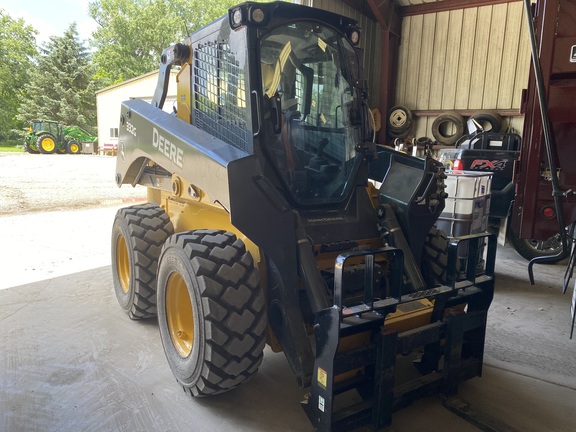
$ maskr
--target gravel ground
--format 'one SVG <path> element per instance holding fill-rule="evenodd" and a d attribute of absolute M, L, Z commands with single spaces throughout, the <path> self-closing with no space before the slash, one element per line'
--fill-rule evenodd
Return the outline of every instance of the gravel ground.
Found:
<path fill-rule="evenodd" d="M 118 188 L 114 180 L 116 158 L 108 156 L 55 154 L 51 155 L 32 154 L 24 153 L 0 153 L 0 177 L 1 181 L 0 196 L 0 216 L 18 215 L 48 211 L 83 209 L 117 205 L 123 202 L 138 201 L 146 197 L 146 189 L 138 185 L 135 189 L 128 185 Z"/>
<path fill-rule="evenodd" d="M 118 188 L 114 181 L 116 157 L 88 155 L 36 155 L 25 153 L 0 153 L 0 237 L 2 244 L 0 251 L 0 290 L 68 274 L 110 265 L 110 235 L 116 209 L 145 201 L 147 188 L 126 186 Z"/>

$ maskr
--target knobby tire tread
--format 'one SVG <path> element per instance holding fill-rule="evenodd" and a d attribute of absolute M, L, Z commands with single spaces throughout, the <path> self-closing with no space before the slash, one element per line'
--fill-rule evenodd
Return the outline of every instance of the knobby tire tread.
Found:
<path fill-rule="evenodd" d="M 156 275 L 159 258 L 162 246 L 166 240 L 173 232 L 173 227 L 166 212 L 160 206 L 145 204 L 147 205 L 137 205 L 121 209 L 117 212 L 117 217 L 123 218 L 127 223 L 129 235 L 126 241 L 134 249 L 133 276 L 131 287 L 134 291 L 134 297 L 127 312 L 131 319 L 141 319 L 155 317 L 157 313 L 156 302 Z"/>
<path fill-rule="evenodd" d="M 448 249 L 448 238 L 445 232 L 433 226 L 427 235 L 422 258 L 422 265 L 423 275 L 428 285 L 432 286 L 436 284 L 445 284 L 447 277 Z"/>
<path fill-rule="evenodd" d="M 183 385 L 185 391 L 195 397 L 213 395 L 233 389 L 253 376 L 258 369 L 262 361 L 265 342 L 266 321 L 264 296 L 259 286 L 259 278 L 251 255 L 247 252 L 243 243 L 237 239 L 233 233 L 216 230 L 198 230 L 191 232 L 179 233 L 169 237 L 165 247 L 176 245 L 184 250 L 194 269 L 199 285 L 206 336 L 205 341 L 206 345 L 204 362 L 199 380 L 191 385 Z"/>

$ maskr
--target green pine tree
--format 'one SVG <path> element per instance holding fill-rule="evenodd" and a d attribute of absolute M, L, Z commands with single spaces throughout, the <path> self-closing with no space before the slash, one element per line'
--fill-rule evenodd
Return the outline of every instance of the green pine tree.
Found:
<path fill-rule="evenodd" d="M 24 86 L 24 93 L 18 115 L 19 120 L 28 121 L 34 119 L 44 119 L 55 120 L 67 125 L 76 125 L 95 132 L 96 120 L 96 101 L 95 92 L 98 86 L 94 79 L 94 71 L 89 52 L 80 41 L 75 23 L 73 22 L 61 37 L 51 37 L 49 41 L 40 48 L 40 55 L 36 67 L 30 71 L 30 82 Z"/>

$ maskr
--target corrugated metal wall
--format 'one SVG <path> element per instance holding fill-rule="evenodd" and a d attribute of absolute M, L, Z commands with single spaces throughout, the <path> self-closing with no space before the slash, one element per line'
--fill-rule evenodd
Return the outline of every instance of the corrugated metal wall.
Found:
<path fill-rule="evenodd" d="M 419 111 L 415 119 L 414 137 L 432 136 L 431 126 L 435 116 L 428 116 L 426 111 L 499 109 L 497 110 L 520 110 L 522 88 L 527 87 L 530 55 L 527 29 L 523 13 L 523 1 L 503 4 L 405 17 L 402 24 L 402 36 L 399 57 L 396 98 L 397 104 Z M 510 116 L 505 119 L 505 123 L 521 133 L 523 124 L 523 116 Z"/>
<path fill-rule="evenodd" d="M 338 0 L 303 0 L 299 3 L 306 5 L 340 14 L 357 20 L 362 29 L 361 39 L 358 47 L 364 50 L 364 68 L 365 76 L 368 82 L 369 90 L 369 105 L 372 107 L 377 107 L 379 103 L 380 77 L 380 64 L 381 54 L 380 50 L 381 32 L 378 23 L 362 14 L 348 5 Z"/>

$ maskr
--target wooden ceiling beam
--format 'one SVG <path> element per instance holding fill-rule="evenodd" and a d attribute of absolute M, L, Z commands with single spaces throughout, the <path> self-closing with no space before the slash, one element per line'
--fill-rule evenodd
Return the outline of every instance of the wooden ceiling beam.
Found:
<path fill-rule="evenodd" d="M 375 19 L 379 24 L 382 30 L 389 31 L 397 35 L 400 35 L 401 24 L 400 9 L 396 1 L 392 0 L 365 0 L 365 4 L 369 6 L 371 12 Z"/>
<path fill-rule="evenodd" d="M 516 2 L 522 0 L 444 0 L 436 2 L 420 4 L 418 5 L 404 6 L 400 8 L 400 14 L 402 17 L 409 16 L 426 14 L 431 13 L 435 13 L 453 10 L 486 6 L 499 4 Z"/>
<path fill-rule="evenodd" d="M 377 20 L 376 19 L 366 1 L 367 0 L 341 0 L 341 1 L 360 13 L 361 13 L 373 20 Z"/>

